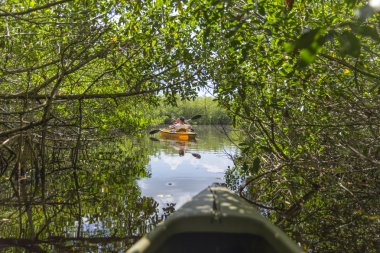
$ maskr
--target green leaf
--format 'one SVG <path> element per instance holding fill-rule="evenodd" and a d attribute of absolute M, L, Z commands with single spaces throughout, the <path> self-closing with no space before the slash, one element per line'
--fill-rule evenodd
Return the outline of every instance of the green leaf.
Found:
<path fill-rule="evenodd" d="M 312 51 L 311 51 L 308 49 L 302 49 L 300 52 L 300 57 L 301 59 L 304 63 L 309 64 L 315 61 L 316 57 L 316 53 Z"/>
<path fill-rule="evenodd" d="M 290 53 L 290 52 L 294 51 L 295 47 L 295 44 L 291 43 L 285 43 L 284 46 L 285 51 Z"/>
<path fill-rule="evenodd" d="M 253 164 L 250 170 L 252 174 L 257 174 L 257 173 L 259 170 L 261 166 L 260 162 L 260 158 L 258 157 L 256 157 L 253 162 Z"/>
<path fill-rule="evenodd" d="M 357 1 L 358 0 L 345 0 L 345 1 L 349 8 L 353 8 L 355 5 Z"/>
<path fill-rule="evenodd" d="M 310 50 L 314 50 L 316 51 L 321 47 L 325 40 L 322 36 L 324 33 L 324 29 L 318 28 L 309 31 L 303 34 L 295 43 L 295 49 L 303 49 L 307 48 Z"/>
<path fill-rule="evenodd" d="M 341 47 L 341 51 L 343 55 L 350 55 L 354 57 L 358 57 L 360 55 L 360 51 L 361 47 L 360 41 L 352 32 L 344 31 L 339 37 Z"/>
<path fill-rule="evenodd" d="M 380 41 L 380 37 L 378 32 L 377 32 L 376 28 L 375 28 L 368 26 L 362 26 L 358 32 L 359 34 L 372 39 L 376 41 Z"/>
<path fill-rule="evenodd" d="M 288 52 L 293 52 L 291 51 L 299 50 L 300 56 L 302 62 L 301 66 L 307 65 L 315 61 L 317 53 L 321 50 L 324 43 L 326 42 L 325 29 L 320 28 L 316 28 L 305 33 L 298 38 L 293 44 L 285 43 L 284 49 Z"/>
<path fill-rule="evenodd" d="M 249 171 L 249 167 L 247 163 L 243 163 L 242 167 L 241 168 L 244 173 L 247 173 Z"/>
<path fill-rule="evenodd" d="M 156 0 L 156 7 L 161 7 L 163 4 L 163 0 Z"/>

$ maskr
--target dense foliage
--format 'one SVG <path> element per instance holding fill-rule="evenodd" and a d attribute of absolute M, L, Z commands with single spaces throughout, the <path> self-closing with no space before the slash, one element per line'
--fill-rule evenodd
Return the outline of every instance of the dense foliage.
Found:
<path fill-rule="evenodd" d="M 75 239 L 82 239 L 82 225 L 88 218 L 109 227 L 109 236 L 119 237 L 142 235 L 135 229 L 156 210 L 152 199 L 142 199 L 139 195 L 139 189 L 133 182 L 136 178 L 147 176 L 145 169 L 147 154 L 142 151 L 134 153 L 139 145 L 133 145 L 122 152 L 114 145 L 110 155 L 98 161 L 97 157 L 103 152 L 93 148 L 106 138 L 116 137 L 120 130 L 129 135 L 137 134 L 148 125 L 155 122 L 154 115 L 149 113 L 158 105 L 158 94 L 164 94 L 167 101 L 172 102 L 176 96 L 189 97 L 196 95 L 194 87 L 202 85 L 200 70 L 193 62 L 200 58 L 191 48 L 197 48 L 191 37 L 191 30 L 181 24 L 176 16 L 172 16 L 173 9 L 164 7 L 162 2 L 102 1 L 47 0 L 35 1 L 20 1 L 8 0 L 0 2 L 0 165 L 1 189 L 6 189 L 1 200 L 1 237 L 8 239 L 0 244 L 20 245 L 42 253 L 41 247 L 32 247 L 33 243 L 56 242 L 51 238 L 65 232 L 59 231 L 65 223 L 76 230 Z M 114 222 L 124 223 L 125 231 L 113 231 Z M 109 194 L 102 193 L 101 189 L 109 189 Z M 106 161 L 113 165 L 107 167 Z M 101 209 L 97 211 L 93 204 Z"/>
<path fill-rule="evenodd" d="M 171 124 L 176 117 L 182 116 L 186 119 L 190 119 L 196 115 L 200 115 L 202 116 L 194 121 L 187 122 L 191 124 L 206 125 L 228 125 L 232 123 L 227 113 L 223 108 L 219 107 L 218 102 L 214 98 L 209 96 L 204 97 L 198 97 L 192 100 L 181 100 L 177 101 L 175 105 L 163 105 L 159 107 L 160 113 L 159 111 L 158 116 L 164 117 L 164 124 Z"/>
<path fill-rule="evenodd" d="M 56 185 L 46 177 L 57 171 L 57 152 L 64 154 L 65 161 L 58 171 L 70 168 L 68 193 L 78 194 L 85 184 L 80 180 L 87 147 L 92 141 L 121 129 L 128 134 L 137 134 L 148 125 L 159 122 L 162 118 L 156 118 L 160 98 L 173 105 L 177 99 L 194 98 L 201 87 L 213 87 L 219 105 L 228 112 L 235 126 L 243 130 L 246 138 L 241 144 L 242 153 L 235 161 L 236 166 L 226 175 L 231 187 L 240 190 L 241 195 L 264 210 L 265 214 L 301 244 L 304 249 L 314 252 L 374 252 L 378 246 L 379 217 L 380 113 L 380 46 L 378 6 L 367 6 L 364 1 L 349 0 L 327 1 L 260 0 L 218 1 L 205 0 L 149 1 L 85 1 L 63 0 L 21 1 L 7 0 L 0 3 L 0 175 L 13 188 L 7 201 L 18 200 L 20 222 L 30 220 L 31 198 L 40 200 L 32 204 L 44 211 L 44 219 L 52 219 L 55 211 L 46 208 L 51 193 L 46 190 L 46 185 Z M 36 239 L 50 229 L 44 226 L 34 228 L 20 229 L 20 237 Z M 183 113 L 187 117 L 203 113 L 197 111 L 200 104 L 183 111 L 171 110 L 169 114 Z M 81 205 L 75 204 L 72 213 L 81 213 Z"/>
<path fill-rule="evenodd" d="M 215 6 L 209 6 L 203 17 L 204 41 L 209 47 L 209 53 L 215 56 L 206 67 L 214 83 L 220 104 L 229 111 L 235 122 L 245 133 L 246 139 L 241 143 L 242 155 L 236 158 L 237 167 L 229 171 L 227 178 L 233 188 L 239 189 L 241 195 L 265 211 L 268 217 L 290 234 L 307 250 L 314 252 L 374 252 L 379 244 L 378 232 L 379 228 L 380 138 L 380 77 L 379 15 L 365 16 L 368 6 L 360 8 L 361 15 L 357 19 L 354 13 L 362 4 L 352 1 L 295 1 L 293 6 L 286 6 L 283 1 L 240 1 L 221 3 Z"/>

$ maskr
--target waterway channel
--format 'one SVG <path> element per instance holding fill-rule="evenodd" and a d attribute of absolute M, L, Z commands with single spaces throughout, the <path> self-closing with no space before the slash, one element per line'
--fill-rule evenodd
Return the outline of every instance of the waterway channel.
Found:
<path fill-rule="evenodd" d="M 33 156 L 20 156 L 19 163 L 2 164 L 0 172 L 0 252 L 124 252 L 140 237 L 151 230 L 154 225 L 182 205 L 192 197 L 212 183 L 225 181 L 224 172 L 233 165 L 231 158 L 237 150 L 225 133 L 226 129 L 215 126 L 194 126 L 198 135 L 195 141 L 161 140 L 158 134 L 148 136 L 144 133 L 139 139 L 126 136 L 98 141 L 87 140 L 80 143 L 61 139 L 51 140 L 46 148 L 46 162 L 43 167 L 33 162 Z M 31 148 L 33 144 L 29 144 L 24 153 Z"/>
<path fill-rule="evenodd" d="M 157 148 L 157 153 L 151 156 L 148 167 L 151 171 L 151 177 L 142 179 L 138 182 L 143 196 L 148 196 L 154 198 L 159 204 L 161 208 L 171 206 L 178 208 L 188 201 L 195 195 L 202 190 L 213 183 L 225 183 L 224 174 L 228 167 L 232 167 L 233 163 L 231 157 L 236 153 L 236 148 L 233 143 L 229 140 L 225 134 L 225 130 L 219 126 L 201 126 L 196 127 L 198 135 L 195 141 L 184 141 L 173 139 L 159 139 L 151 143 Z"/>

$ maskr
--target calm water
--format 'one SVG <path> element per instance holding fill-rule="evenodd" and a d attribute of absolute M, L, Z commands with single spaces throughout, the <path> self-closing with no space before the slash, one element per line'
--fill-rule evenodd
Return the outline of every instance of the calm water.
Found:
<path fill-rule="evenodd" d="M 159 141 L 152 141 L 152 143 L 157 149 L 157 153 L 151 156 L 148 167 L 151 171 L 151 177 L 142 179 L 138 183 L 141 189 L 142 195 L 154 198 L 159 204 L 161 208 L 174 203 L 177 209 L 199 192 L 208 186 L 215 182 L 219 183 L 224 182 L 224 173 L 229 166 L 233 166 L 231 157 L 235 152 L 235 148 L 225 135 L 221 127 L 213 126 L 196 126 L 197 136 L 196 141 L 184 141 L 159 139 Z"/>
<path fill-rule="evenodd" d="M 193 196 L 214 182 L 223 182 L 226 169 L 233 164 L 230 158 L 236 149 L 224 134 L 222 128 L 197 126 L 196 129 L 198 136 L 195 142 L 184 142 L 172 140 L 159 140 L 158 134 L 151 136 L 158 138 L 151 140 L 146 136 L 137 139 L 126 136 L 111 141 L 95 142 L 83 142 L 77 155 L 78 159 L 73 163 L 73 143 L 63 140 L 52 141 L 49 145 L 44 172 L 31 161 L 32 156 L 23 156 L 22 163 L 14 164 L 15 160 L 0 169 L 0 252 L 123 252 L 140 237 L 148 231 L 165 216 L 181 206 Z"/>

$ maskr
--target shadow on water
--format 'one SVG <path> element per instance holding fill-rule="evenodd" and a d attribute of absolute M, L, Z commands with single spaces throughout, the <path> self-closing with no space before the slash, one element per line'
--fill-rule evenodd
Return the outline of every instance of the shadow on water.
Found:
<path fill-rule="evenodd" d="M 225 146 L 223 142 L 212 140 L 219 137 L 207 135 L 207 132 L 200 131 L 198 142 L 188 143 L 175 143 L 149 140 L 149 136 L 140 139 L 122 138 L 112 141 L 83 141 L 51 140 L 45 147 L 44 165 L 40 164 L 39 147 L 34 145 L 30 136 L 20 140 L 19 154 L 12 154 L 4 147 L 0 147 L 1 156 L 0 169 L 0 252 L 6 252 L 117 252 L 124 251 L 158 222 L 171 213 L 191 194 L 195 195 L 200 189 L 199 183 L 193 184 L 190 191 L 185 190 L 192 184 L 210 176 L 207 171 L 217 167 L 206 167 L 211 163 L 216 164 L 217 155 L 223 154 Z M 157 184 L 156 173 L 160 167 L 155 165 L 167 162 L 166 158 L 171 158 L 169 169 L 178 168 L 170 179 L 163 177 L 164 186 Z M 180 189 L 178 192 L 168 191 L 175 197 L 163 203 L 157 195 L 167 197 L 164 191 L 159 195 L 157 187 L 165 188 Z M 210 179 L 202 182 L 207 184 L 215 179 L 224 177 L 222 168 Z M 177 158 L 189 162 L 192 166 L 182 170 Z M 153 195 L 147 192 L 147 185 L 156 190 Z M 196 173 L 198 177 L 186 177 L 186 173 Z M 140 187 L 144 181 L 144 187 Z M 223 166 L 228 167 L 226 162 Z"/>

